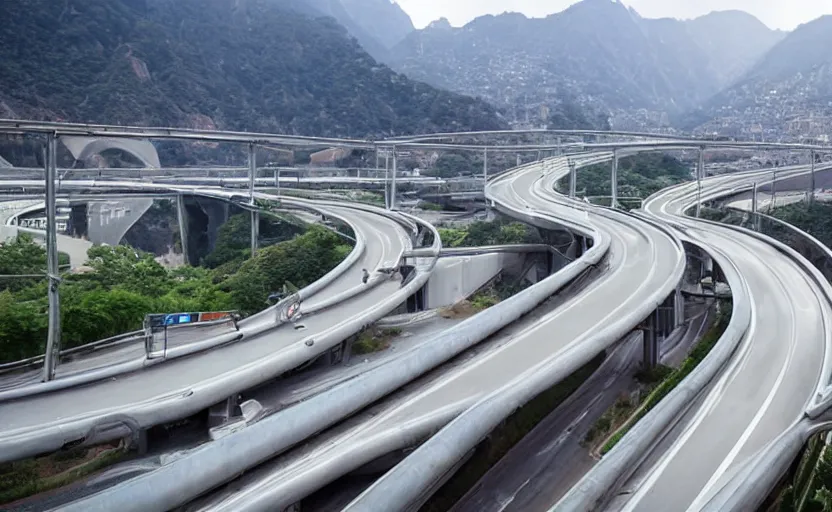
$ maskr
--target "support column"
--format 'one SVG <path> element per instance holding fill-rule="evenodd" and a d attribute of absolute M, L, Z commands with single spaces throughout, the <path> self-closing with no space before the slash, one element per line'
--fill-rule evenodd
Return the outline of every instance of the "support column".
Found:
<path fill-rule="evenodd" d="M 521 158 L 519 154 L 516 154 L 516 166 L 519 167 L 520 167 L 521 163 L 522 163 Z"/>
<path fill-rule="evenodd" d="M 483 189 L 484 199 L 486 207 L 486 213 L 490 210 L 488 201 L 485 193 L 486 191 L 488 180 L 488 152 L 486 147 L 483 153 Z"/>
<path fill-rule="evenodd" d="M 677 328 L 685 324 L 685 306 L 684 297 L 681 290 L 681 287 L 677 287 L 674 293 L 674 327 Z"/>
<path fill-rule="evenodd" d="M 259 248 L 259 223 L 260 217 L 259 212 L 255 211 L 251 211 L 251 257 L 255 256 Z"/>
<path fill-rule="evenodd" d="M 611 176 L 611 202 L 610 204 L 611 208 L 617 208 L 618 200 L 617 190 L 618 180 L 618 175 L 619 159 L 617 150 L 613 150 L 613 158 Z"/>
<path fill-rule="evenodd" d="M 752 230 L 760 231 L 759 203 L 758 192 L 758 186 L 757 182 L 754 182 L 752 188 L 752 199 L 751 203 L 752 223 Z"/>
<path fill-rule="evenodd" d="M 569 197 L 573 199 L 576 197 L 576 187 L 577 183 L 576 182 L 577 178 L 576 171 L 576 165 L 571 159 L 568 163 L 570 171 L 569 192 Z"/>
<path fill-rule="evenodd" d="M 385 148 L 385 173 L 384 190 L 385 208 L 390 210 L 389 191 L 389 150 Z"/>
<path fill-rule="evenodd" d="M 57 138 L 55 134 L 48 134 L 46 144 L 45 166 L 46 216 L 47 220 L 46 235 L 48 287 L 48 331 L 42 379 L 45 383 L 54 379 L 56 367 L 59 363 L 61 346 L 59 285 L 60 281 L 58 259 L 56 219 L 56 188 L 57 166 L 56 158 L 57 144 Z"/>
<path fill-rule="evenodd" d="M 813 149 L 810 153 L 811 162 L 810 163 L 810 180 L 808 200 L 809 205 L 812 205 L 814 202 L 816 185 L 815 166 L 816 154 Z"/>
<path fill-rule="evenodd" d="M 190 264 L 189 257 L 189 243 L 188 241 L 189 237 L 187 217 L 187 213 L 184 196 L 183 194 L 177 194 L 177 217 L 179 226 L 181 247 L 184 258 L 184 264 Z"/>
<path fill-rule="evenodd" d="M 248 159 L 249 187 L 249 204 L 253 205 L 255 203 L 254 198 L 254 192 L 256 177 L 256 146 L 252 143 L 248 143 Z"/>
<path fill-rule="evenodd" d="M 391 187 L 390 198 L 390 210 L 396 210 L 396 190 L 397 168 L 397 152 L 395 146 L 393 148 L 393 162 Z"/>
<path fill-rule="evenodd" d="M 560 156 L 562 155 L 562 139 L 559 135 L 557 138 L 557 155 Z"/>
<path fill-rule="evenodd" d="M 643 364 L 645 369 L 654 369 L 658 364 L 659 355 L 657 329 L 657 310 L 646 319 L 643 325 Z"/>
<path fill-rule="evenodd" d="M 256 147 L 253 143 L 249 143 L 248 148 L 249 183 L 249 203 L 253 208 L 255 205 L 254 191 L 256 180 Z M 259 244 L 259 213 L 253 209 L 251 212 L 251 257 L 255 257 Z"/>
<path fill-rule="evenodd" d="M 771 193 L 770 204 L 768 210 L 769 214 L 775 209 L 776 205 L 776 201 L 777 183 L 776 185 L 777 177 L 777 166 L 773 170 L 773 175 L 771 185 Z"/>
<path fill-rule="evenodd" d="M 704 147 L 700 147 L 699 151 L 697 173 L 697 195 L 696 212 L 695 214 L 696 218 L 699 218 L 701 213 L 702 193 L 702 181 L 704 178 Z"/>

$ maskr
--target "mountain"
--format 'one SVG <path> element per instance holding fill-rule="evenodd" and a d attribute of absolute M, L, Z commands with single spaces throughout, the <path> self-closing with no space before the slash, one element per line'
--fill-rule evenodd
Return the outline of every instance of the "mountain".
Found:
<path fill-rule="evenodd" d="M 455 28 L 443 20 L 410 34 L 392 50 L 388 63 L 411 77 L 459 92 L 481 97 L 497 105 L 535 111 L 542 105 L 551 106 L 570 100 L 593 112 L 635 111 L 641 109 L 661 113 L 676 114 L 697 106 L 747 70 L 781 36 L 747 15 L 739 15 L 735 12 L 716 13 L 691 21 L 645 19 L 619 2 L 607 0 L 584 0 L 557 14 L 531 19 L 516 13 L 479 17 L 462 28 Z M 526 114 L 515 112 L 514 117 L 519 120 Z"/>
<path fill-rule="evenodd" d="M 828 50 L 832 45 L 832 16 L 824 16 L 797 28 L 776 45 L 732 86 L 721 92 L 687 118 L 687 128 L 698 127 L 697 131 L 704 132 L 718 131 L 731 135 L 763 138 L 769 141 L 773 138 L 802 139 L 829 135 L 832 130 L 832 54 Z"/>
<path fill-rule="evenodd" d="M 315 16 L 330 16 L 347 29 L 350 34 L 357 39 L 361 46 L 377 60 L 382 60 L 386 58 L 390 49 L 404 39 L 414 28 L 412 21 L 406 13 L 395 1 L 389 0 L 293 0 L 285 4 L 300 12 Z"/>
<path fill-rule="evenodd" d="M 289 0 L 30 0 L 3 4 L 4 22 L 0 27 L 0 116 L 37 119 L 258 131 L 325 136 L 384 136 L 434 131 L 504 128 L 504 123 L 493 107 L 479 100 L 436 89 L 405 77 L 374 61 L 334 19 L 309 17 L 292 9 Z"/>
<path fill-rule="evenodd" d="M 770 29 L 755 17 L 742 11 L 731 10 L 716 12 L 685 22 L 690 33 L 706 54 L 714 69 L 720 89 L 729 86 L 752 68 L 766 52 L 786 36 L 786 32 Z"/>

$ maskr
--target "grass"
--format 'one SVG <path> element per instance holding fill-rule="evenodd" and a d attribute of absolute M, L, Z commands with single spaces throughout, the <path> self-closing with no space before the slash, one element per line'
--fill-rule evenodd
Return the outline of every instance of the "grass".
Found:
<path fill-rule="evenodd" d="M 443 309 L 439 316 L 448 319 L 460 319 L 470 317 L 483 311 L 518 293 L 530 285 L 525 281 L 521 284 L 513 285 L 502 282 L 490 285 L 473 295 L 467 300 L 460 301 L 452 306 Z"/>
<path fill-rule="evenodd" d="M 68 485 L 96 472 L 123 460 L 127 457 L 127 450 L 109 445 L 94 447 L 79 447 L 44 456 L 0 465 L 0 504 L 5 504 Z"/>
<path fill-rule="evenodd" d="M 379 352 L 389 348 L 393 339 L 401 334 L 401 329 L 397 328 L 387 328 L 383 329 L 371 328 L 360 333 L 357 339 L 352 346 L 352 353 L 356 355 L 361 355 Z"/>
<path fill-rule="evenodd" d="M 634 375 L 639 383 L 639 388 L 635 394 L 623 393 L 616 401 L 596 422 L 587 433 L 583 442 L 586 447 L 593 447 L 599 441 L 605 439 L 612 432 L 623 426 L 642 404 L 644 397 L 649 396 L 653 389 L 673 372 L 673 368 L 664 365 L 660 365 L 655 368 L 647 370 L 641 370 Z"/>
<path fill-rule="evenodd" d="M 445 209 L 441 205 L 431 202 L 425 201 L 421 201 L 418 207 L 425 211 L 442 211 Z"/>
<path fill-rule="evenodd" d="M 716 322 L 697 344 L 691 353 L 678 369 L 672 371 L 652 391 L 639 409 L 604 445 L 601 450 L 602 455 L 608 453 L 640 419 L 647 414 L 685 378 L 689 375 L 708 354 L 722 335 L 730 321 L 730 308 L 722 308 Z M 723 301 L 721 305 L 726 303 L 731 301 Z"/>
<path fill-rule="evenodd" d="M 573 393 L 599 368 L 605 357 L 604 353 L 560 382 L 540 394 L 518 409 L 510 416 L 476 447 L 472 456 L 463 465 L 428 501 L 421 509 L 422 512 L 443 512 L 448 510 L 474 486 L 483 476 L 519 442 Z"/>

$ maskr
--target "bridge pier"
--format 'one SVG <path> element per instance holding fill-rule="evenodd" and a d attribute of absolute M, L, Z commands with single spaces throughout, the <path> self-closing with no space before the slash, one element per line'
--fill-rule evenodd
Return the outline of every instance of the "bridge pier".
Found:
<path fill-rule="evenodd" d="M 260 215 L 258 211 L 250 211 L 251 219 L 251 256 L 254 257 L 259 249 L 259 235 Z"/>
<path fill-rule="evenodd" d="M 190 264 L 189 251 L 189 235 L 187 211 L 185 203 L 185 199 L 183 194 L 178 194 L 176 202 L 177 208 L 177 217 L 179 226 L 181 247 L 185 265 L 186 264 Z"/>
<path fill-rule="evenodd" d="M 610 204 L 611 208 L 617 208 L 618 200 L 617 192 L 619 159 L 617 150 L 613 150 L 613 157 L 611 175 L 611 202 Z"/>
<path fill-rule="evenodd" d="M 645 369 L 653 369 L 658 365 L 659 359 L 659 346 L 658 341 L 659 339 L 657 331 L 659 310 L 655 310 L 642 324 L 641 329 L 643 333 L 643 364 Z"/>

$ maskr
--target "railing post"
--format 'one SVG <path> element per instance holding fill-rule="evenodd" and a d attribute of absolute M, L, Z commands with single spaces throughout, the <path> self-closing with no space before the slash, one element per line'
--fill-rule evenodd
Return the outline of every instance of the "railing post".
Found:
<path fill-rule="evenodd" d="M 613 158 L 611 176 L 611 201 L 610 206 L 613 208 L 617 208 L 618 198 L 617 192 L 618 178 L 618 168 L 619 164 L 618 153 L 614 148 L 613 153 Z"/>
<path fill-rule="evenodd" d="M 45 161 L 46 219 L 47 217 L 46 236 L 48 287 L 48 332 L 42 380 L 46 382 L 53 380 L 60 359 L 61 339 L 59 288 L 60 281 L 57 242 L 56 213 L 56 186 L 57 164 L 56 160 L 57 144 L 57 138 L 56 134 L 51 133 L 47 135 Z"/>

